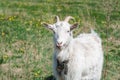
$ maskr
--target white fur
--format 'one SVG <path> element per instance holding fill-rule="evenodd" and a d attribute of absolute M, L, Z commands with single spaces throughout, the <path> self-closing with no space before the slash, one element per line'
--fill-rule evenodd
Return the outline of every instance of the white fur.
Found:
<path fill-rule="evenodd" d="M 103 65 L 103 52 L 101 43 L 101 39 L 100 38 L 97 34 L 97 33 L 92 30 L 91 29 L 91 33 L 83 33 L 78 36 L 79 37 L 73 38 L 72 33 L 72 31 L 69 33 L 67 33 L 68 29 L 69 31 L 71 26 L 69 23 L 62 21 L 63 22 L 58 22 L 54 24 L 51 26 L 53 31 L 55 32 L 54 37 L 54 48 L 53 65 L 54 75 L 57 80 L 100 80 L 101 76 L 102 69 Z M 63 72 L 61 76 L 57 73 L 56 69 L 57 65 L 57 60 L 58 58 L 61 62 L 65 60 L 69 60 L 69 61 L 67 65 L 68 67 L 68 72 L 66 76 Z M 56 43 L 58 42 L 62 42 L 61 47 L 60 49 L 56 47 Z M 50 27 L 49 24 L 48 26 Z M 71 35 L 68 34 L 70 34 L 71 32 Z"/>

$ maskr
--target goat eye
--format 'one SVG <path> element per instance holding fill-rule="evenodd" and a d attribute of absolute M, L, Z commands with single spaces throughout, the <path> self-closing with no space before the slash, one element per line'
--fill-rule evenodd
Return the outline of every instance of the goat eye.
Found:
<path fill-rule="evenodd" d="M 69 33 L 71 31 L 66 31 Z"/>

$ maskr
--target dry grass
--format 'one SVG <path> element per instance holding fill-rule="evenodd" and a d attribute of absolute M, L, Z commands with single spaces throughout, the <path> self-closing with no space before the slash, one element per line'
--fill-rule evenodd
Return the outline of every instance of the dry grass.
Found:
<path fill-rule="evenodd" d="M 66 1 L 62 0 L 56 2 L 51 0 L 44 0 L 46 1 L 40 0 L 19 0 L 21 1 L 15 0 L 10 1 L 6 0 L 3 0 L 5 1 L 0 0 L 0 80 L 50 80 L 52 77 L 52 54 L 53 50 L 52 37 L 52 32 L 49 31 L 44 28 L 41 24 L 41 23 L 47 21 L 45 22 L 53 23 L 55 19 L 53 19 L 55 15 L 59 15 L 61 19 L 68 15 L 74 16 L 76 20 L 70 23 L 76 22 L 80 22 L 80 26 L 74 31 L 74 35 L 76 36 L 80 33 L 85 32 L 90 32 L 90 28 L 93 28 L 101 37 L 103 41 L 104 55 L 105 59 L 104 63 L 103 76 L 102 80 L 120 80 L 120 64 L 119 66 L 120 60 L 120 4 L 119 0 L 114 1 L 112 0 L 96 0 L 98 1 L 92 0 L 77 0 L 73 1 L 67 0 Z"/>

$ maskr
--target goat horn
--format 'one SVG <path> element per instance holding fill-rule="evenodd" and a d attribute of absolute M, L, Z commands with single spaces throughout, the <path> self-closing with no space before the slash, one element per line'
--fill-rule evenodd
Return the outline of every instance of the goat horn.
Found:
<path fill-rule="evenodd" d="M 58 16 L 55 16 L 56 22 L 59 22 L 60 20 Z"/>
<path fill-rule="evenodd" d="M 70 19 L 74 19 L 73 20 L 75 19 L 71 16 L 67 16 L 64 21 L 68 22 Z"/>

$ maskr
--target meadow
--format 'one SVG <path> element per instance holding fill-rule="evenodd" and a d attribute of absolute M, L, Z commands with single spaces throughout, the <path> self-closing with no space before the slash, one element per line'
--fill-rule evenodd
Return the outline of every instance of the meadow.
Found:
<path fill-rule="evenodd" d="M 90 32 L 90 28 L 93 28 L 100 36 L 102 38 L 104 54 L 104 66 L 102 74 L 102 80 L 120 80 L 120 1 L 118 0 L 0 0 L 0 80 L 52 80 L 52 65 L 53 47 L 52 32 L 46 29 L 42 24 L 44 22 L 53 23 L 55 22 L 54 18 L 57 14 L 62 20 L 67 16 L 72 16 L 76 19 L 74 21 L 70 21 L 71 24 L 75 22 L 76 22 L 80 23 L 78 28 L 74 30 L 74 37 L 81 33 L 86 32 Z"/>

